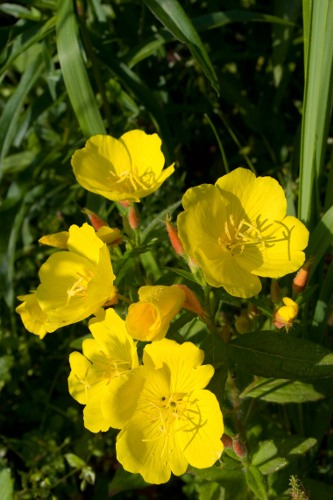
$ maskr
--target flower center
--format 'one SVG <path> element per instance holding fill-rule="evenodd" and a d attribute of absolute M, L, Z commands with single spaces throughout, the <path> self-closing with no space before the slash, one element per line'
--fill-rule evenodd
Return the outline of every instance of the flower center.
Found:
<path fill-rule="evenodd" d="M 150 167 L 143 173 L 139 175 L 137 168 L 133 167 L 131 170 L 127 170 L 119 174 L 109 171 L 109 179 L 111 183 L 115 183 L 120 191 L 133 192 L 151 187 L 151 185 L 156 183 L 156 177 L 154 173 Z"/>
<path fill-rule="evenodd" d="M 174 432 L 173 425 L 176 420 L 181 419 L 183 415 L 186 410 L 187 405 L 187 401 L 185 399 L 185 393 L 175 393 L 168 396 L 161 396 L 161 398 L 157 400 L 150 402 L 150 407 L 149 416 L 152 422 L 157 422 L 159 431 L 160 431 L 161 435 L 167 435 Z"/>
<path fill-rule="evenodd" d="M 85 274 L 76 273 L 78 277 L 76 281 L 73 284 L 67 291 L 67 302 L 76 297 L 81 298 L 85 298 L 87 295 L 88 289 L 88 285 L 91 280 L 94 276 L 94 273 L 90 270 L 86 269 Z"/>
<path fill-rule="evenodd" d="M 67 291 L 68 298 L 69 300 L 74 297 L 85 297 L 87 293 L 88 283 L 87 279 L 83 276 L 79 276 L 79 278 L 74 283 Z"/>
<path fill-rule="evenodd" d="M 264 253 L 267 248 L 274 246 L 274 244 L 280 241 L 289 241 L 290 237 L 291 229 L 287 228 L 282 222 L 276 221 L 269 223 L 267 219 L 260 221 L 260 216 L 252 223 L 242 218 L 240 222 L 236 223 L 233 215 L 230 214 L 224 224 L 224 230 L 223 235 L 218 238 L 218 243 L 222 249 L 230 252 L 232 256 L 236 256 L 241 255 L 246 247 L 254 246 L 259 247 L 260 251 Z M 277 237 L 276 233 L 281 229 L 281 225 L 286 231 L 282 231 L 282 237 Z"/>
<path fill-rule="evenodd" d="M 106 358 L 103 361 L 99 360 L 98 362 L 94 361 L 91 369 L 96 375 L 100 379 L 108 379 L 108 381 L 116 377 L 118 377 L 129 371 L 132 368 L 129 362 L 122 360 L 118 360 L 114 358 L 109 358 L 101 351 L 101 355 Z"/>

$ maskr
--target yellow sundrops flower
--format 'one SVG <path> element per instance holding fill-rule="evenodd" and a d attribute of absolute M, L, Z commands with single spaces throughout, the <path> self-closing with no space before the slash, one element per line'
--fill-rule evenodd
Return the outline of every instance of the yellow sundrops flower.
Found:
<path fill-rule="evenodd" d="M 144 286 L 139 289 L 139 301 L 130 305 L 126 319 L 126 325 L 128 333 L 135 339 L 144 341 L 159 340 L 165 337 L 171 321 L 182 308 L 186 298 L 186 294 L 181 288 L 176 285 L 168 286 L 158 285 L 156 286 Z"/>
<path fill-rule="evenodd" d="M 123 376 L 139 365 L 136 344 L 126 331 L 125 323 L 112 308 L 90 320 L 89 328 L 94 338 L 84 340 L 82 346 L 83 354 L 76 352 L 71 353 L 69 359 L 71 370 L 68 380 L 69 393 L 80 403 L 86 405 L 84 409 L 84 426 L 92 432 L 107 431 L 113 423 L 104 416 L 102 410 L 102 404 L 103 398 L 111 386 L 120 387 L 127 379 Z"/>
<path fill-rule="evenodd" d="M 171 472 L 178 476 L 185 473 L 189 464 L 197 468 L 206 468 L 212 466 L 220 457 L 223 450 L 221 439 L 224 430 L 222 414 L 215 394 L 205 389 L 215 370 L 211 365 L 202 365 L 205 353 L 189 341 L 181 345 L 171 340 L 163 339 L 145 346 L 143 360 L 144 366 L 133 372 L 128 384 L 119 388 L 110 389 L 108 397 L 104 399 L 103 411 L 107 417 L 116 422 L 121 430 L 117 438 L 116 450 L 118 460 L 128 472 L 140 473 L 147 482 L 157 484 L 166 483 L 170 478 Z M 140 385 L 137 379 L 143 380 L 138 395 L 133 398 L 133 385 Z M 124 411 L 122 402 L 133 401 L 131 410 L 128 404 Z"/>
<path fill-rule="evenodd" d="M 232 172 L 218 179 L 215 185 L 206 184 L 188 189 L 183 198 L 184 211 L 178 217 L 178 231 L 185 250 L 200 266 L 205 279 L 211 286 L 224 288 L 230 295 L 249 298 L 259 293 L 261 289 L 260 277 L 278 278 L 296 270 L 303 264 L 305 256 L 303 251 L 308 242 L 308 229 L 295 217 L 286 215 L 287 202 L 282 187 L 271 177 L 256 177 L 250 170 L 238 168 Z"/>
<path fill-rule="evenodd" d="M 116 302 L 116 289 L 113 284 L 115 277 L 113 273 L 108 247 L 98 237 L 92 227 L 85 223 L 81 228 L 73 224 L 69 229 L 69 235 L 67 243 L 68 251 L 60 251 L 52 254 L 40 268 L 39 275 L 41 282 L 35 293 L 23 297 L 24 302 L 16 310 L 20 315 L 27 330 L 42 337 L 48 332 L 52 332 L 63 326 L 80 321 L 95 313 L 104 305 L 108 305 Z"/>
<path fill-rule="evenodd" d="M 122 135 L 119 140 L 107 135 L 97 135 L 90 138 L 84 148 L 76 151 L 72 158 L 73 171 L 79 184 L 89 191 L 93 192 L 113 201 L 121 201 L 138 202 L 144 197 L 156 191 L 161 185 L 174 171 L 174 164 L 163 170 L 165 160 L 161 148 L 161 140 L 157 134 L 149 135 L 140 130 L 132 130 Z"/>
<path fill-rule="evenodd" d="M 289 330 L 297 316 L 299 311 L 299 307 L 298 304 L 288 297 L 283 297 L 282 301 L 285 305 L 281 307 L 274 313 L 273 323 L 276 327 L 280 329 L 285 327 L 287 331 Z"/>

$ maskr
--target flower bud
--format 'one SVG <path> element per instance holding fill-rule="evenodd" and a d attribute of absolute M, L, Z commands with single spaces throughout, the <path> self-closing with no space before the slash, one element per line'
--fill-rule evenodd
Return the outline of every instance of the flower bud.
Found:
<path fill-rule="evenodd" d="M 169 238 L 173 248 L 178 255 L 182 256 L 186 255 L 182 244 L 179 238 L 177 230 L 173 224 L 171 222 L 171 218 L 170 214 L 168 214 L 166 220 L 166 226 Z"/>
<path fill-rule="evenodd" d="M 139 215 L 137 210 L 134 204 L 131 204 L 129 208 L 128 215 L 128 221 L 130 226 L 132 230 L 134 230 L 138 229 L 140 222 Z"/>
<path fill-rule="evenodd" d="M 299 307 L 298 304 L 288 297 L 284 297 L 283 300 L 284 306 L 280 307 L 273 315 L 273 324 L 279 329 L 285 327 L 287 331 L 289 330 L 297 316 L 299 311 Z"/>
<path fill-rule="evenodd" d="M 247 450 L 245 445 L 238 437 L 234 437 L 232 442 L 233 450 L 238 457 L 242 459 L 244 459 L 247 455 Z"/>
<path fill-rule="evenodd" d="M 225 449 L 229 449 L 233 448 L 233 440 L 229 435 L 225 434 L 223 434 L 221 440 L 223 444 Z"/>
<path fill-rule="evenodd" d="M 303 292 L 306 287 L 309 277 L 309 270 L 314 259 L 310 257 L 304 264 L 297 273 L 293 281 L 292 289 L 293 289 L 294 296 L 296 296 L 302 292 Z"/>
<path fill-rule="evenodd" d="M 202 317 L 206 316 L 206 312 L 201 305 L 197 297 L 192 290 L 185 285 L 179 284 L 178 284 L 174 286 L 178 286 L 180 288 L 185 292 L 185 297 L 186 295 L 185 301 L 183 305 L 184 308 L 195 313 L 200 317 Z"/>
<path fill-rule="evenodd" d="M 104 226 L 108 226 L 109 225 L 96 214 L 88 209 L 87 210 L 86 208 L 81 211 L 86 214 L 90 221 L 96 232 L 102 227 Z"/>

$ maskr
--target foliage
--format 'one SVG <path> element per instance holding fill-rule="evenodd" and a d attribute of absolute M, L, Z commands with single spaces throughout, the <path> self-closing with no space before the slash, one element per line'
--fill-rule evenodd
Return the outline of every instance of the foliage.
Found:
<path fill-rule="evenodd" d="M 332 441 L 331 435 L 333 359 L 332 351 L 333 283 L 332 244 L 333 228 L 333 176 L 330 128 L 332 104 L 333 6 L 331 1 L 291 0 L 184 1 L 122 0 L 24 0 L 1 4 L 0 105 L 0 214 L 1 220 L 0 255 L 1 310 L 0 323 L 0 498 L 65 498 L 136 498 L 163 497 L 212 499 L 277 498 L 333 498 Z M 137 302 L 137 290 L 144 285 L 184 284 L 192 289 L 216 323 L 220 335 L 207 335 L 207 324 L 190 311 L 181 312 L 171 324 L 167 338 L 198 343 L 205 352 L 205 363 L 213 364 L 216 372 L 208 387 L 220 401 L 227 435 L 234 436 L 232 449 L 226 446 L 220 463 L 209 469 L 189 468 L 186 474 L 162 486 L 147 485 L 139 475 L 128 474 L 115 459 L 116 430 L 92 435 L 83 425 L 81 407 L 68 394 L 69 354 L 80 347 L 88 332 L 87 323 L 70 325 L 42 340 L 26 332 L 16 312 L 17 297 L 37 288 L 39 268 L 53 250 L 38 245 L 38 238 L 87 221 L 82 209 L 92 210 L 114 227 L 124 228 L 128 243 L 114 252 L 116 286 L 130 302 Z M 167 212 L 176 217 L 185 188 L 212 182 L 241 165 L 279 180 L 287 195 L 288 215 L 298 215 L 311 232 L 306 255 L 312 258 L 309 283 L 299 298 L 300 314 L 288 332 L 276 330 L 272 324 L 276 300 L 268 279 L 262 279 L 262 293 L 249 301 L 227 295 L 222 288 L 212 290 L 200 286 L 186 264 L 172 250 L 164 223 Z M 176 160 L 176 170 L 163 186 L 140 203 L 140 242 L 129 226 L 126 209 L 76 185 L 69 158 L 92 135 L 106 132 L 117 138 L 134 128 L 160 134 L 167 166 Z M 291 294 L 292 275 L 279 279 L 280 298 Z M 120 302 L 117 310 L 124 318 L 128 305 Z"/>

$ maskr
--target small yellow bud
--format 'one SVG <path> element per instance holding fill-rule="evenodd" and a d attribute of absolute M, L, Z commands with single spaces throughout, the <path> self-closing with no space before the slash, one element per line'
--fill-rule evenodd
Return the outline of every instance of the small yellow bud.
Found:
<path fill-rule="evenodd" d="M 288 297 L 284 297 L 283 300 L 284 306 L 280 307 L 274 314 L 273 319 L 273 325 L 280 329 L 285 327 L 287 331 L 289 330 L 297 316 L 299 311 L 299 307 L 298 304 Z"/>

